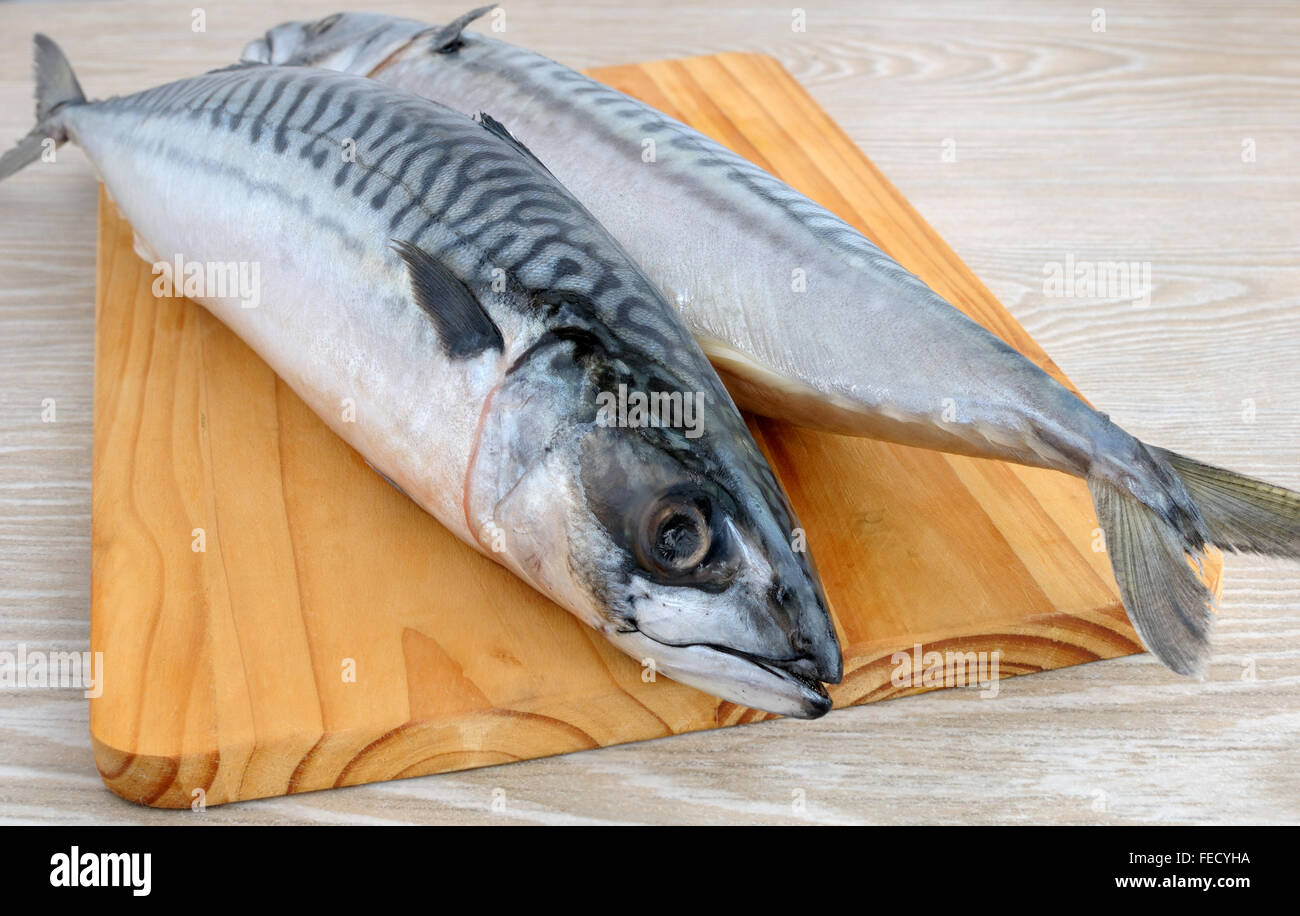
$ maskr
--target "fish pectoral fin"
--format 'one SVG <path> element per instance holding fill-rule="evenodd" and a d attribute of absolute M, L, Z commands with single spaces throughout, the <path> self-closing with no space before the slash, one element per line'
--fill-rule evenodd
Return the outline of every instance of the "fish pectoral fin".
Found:
<path fill-rule="evenodd" d="M 433 321 L 438 331 L 441 345 L 445 353 L 452 358 L 471 358 L 488 349 L 504 350 L 503 338 L 499 329 L 475 294 L 444 264 L 431 254 L 410 242 L 394 239 L 392 245 L 407 265 L 415 301 Z"/>
<path fill-rule="evenodd" d="M 543 162 L 526 146 L 520 141 L 500 122 L 484 111 L 479 111 L 474 120 L 490 132 L 504 140 L 527 157 L 543 168 L 548 174 L 552 174 Z"/>

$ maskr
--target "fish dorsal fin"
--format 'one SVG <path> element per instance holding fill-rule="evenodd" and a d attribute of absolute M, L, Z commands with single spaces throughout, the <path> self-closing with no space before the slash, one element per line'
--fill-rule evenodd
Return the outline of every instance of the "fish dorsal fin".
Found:
<path fill-rule="evenodd" d="M 470 23 L 496 8 L 497 4 L 489 4 L 475 9 L 457 18 L 437 31 L 431 38 L 430 47 L 435 53 L 450 53 L 456 51 L 462 44 L 461 33 Z"/>
<path fill-rule="evenodd" d="M 437 328 L 444 353 L 453 358 L 471 358 L 488 349 L 504 350 L 504 344 L 500 330 L 471 290 L 443 264 L 432 255 L 410 242 L 394 239 L 392 245 L 407 265 L 415 302 L 432 320 Z"/>
<path fill-rule="evenodd" d="M 531 150 L 520 141 L 500 122 L 485 112 L 480 111 L 475 118 L 485 129 L 504 140 L 544 169 L 551 175 L 550 171 L 546 166 Z"/>

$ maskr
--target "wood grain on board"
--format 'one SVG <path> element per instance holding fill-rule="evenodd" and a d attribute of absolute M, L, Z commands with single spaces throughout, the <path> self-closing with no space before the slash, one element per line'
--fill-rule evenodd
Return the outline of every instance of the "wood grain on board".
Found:
<path fill-rule="evenodd" d="M 769 718 L 662 678 L 646 683 L 640 666 L 500 567 L 465 546 L 372 472 L 249 349 L 200 306 L 152 296 L 150 267 L 132 252 L 130 227 L 101 196 L 95 362 L 91 614 L 91 650 L 103 653 L 105 693 L 90 703 L 95 760 L 108 787 L 126 799 L 166 807 L 212 804 L 503 763 Z M 1141 651 L 1119 603 L 1085 484 L 1061 474 L 827 435 L 756 419 L 750 425 L 791 496 L 820 569 L 845 653 L 845 682 L 830 690 L 838 707 L 914 693 L 943 683 L 899 686 L 891 679 L 896 651 L 995 652 L 1000 676 L 1028 673 Z M 684 120 L 768 169 L 859 227 L 944 296 L 1065 381 L 1032 339 L 777 62 L 762 55 L 730 54 L 599 69 L 593 75 Z"/>

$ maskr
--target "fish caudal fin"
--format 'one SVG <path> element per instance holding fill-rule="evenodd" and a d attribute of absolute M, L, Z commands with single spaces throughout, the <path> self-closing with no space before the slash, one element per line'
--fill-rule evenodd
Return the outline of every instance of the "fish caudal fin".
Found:
<path fill-rule="evenodd" d="M 66 107 L 84 103 L 86 99 L 66 57 L 58 46 L 46 36 L 38 34 L 34 38 L 35 51 L 34 64 L 36 91 L 36 127 L 18 142 L 16 146 L 0 156 L 0 180 L 4 179 L 40 158 L 52 141 L 55 147 L 66 141 L 67 135 L 58 114 Z"/>
<path fill-rule="evenodd" d="M 36 89 L 36 116 L 38 123 L 48 120 L 62 106 L 84 103 L 86 98 L 68 60 L 57 44 L 45 35 L 37 33 L 34 37 L 34 70 Z"/>
<path fill-rule="evenodd" d="M 1203 678 L 1209 657 L 1209 636 L 1217 600 L 1200 575 L 1206 547 L 1300 559 L 1300 494 L 1158 448 L 1143 446 L 1152 474 L 1144 475 L 1158 498 L 1140 499 L 1126 487 L 1095 473 L 1089 476 L 1088 482 L 1126 612 L 1147 649 L 1176 673 Z"/>
<path fill-rule="evenodd" d="M 1145 647 L 1164 664 L 1179 674 L 1203 677 L 1209 650 L 1209 635 L 1215 604 L 1214 596 L 1197 574 L 1206 544 L 1181 530 L 1123 488 L 1098 477 L 1089 477 L 1089 486 L 1123 604 Z"/>
<path fill-rule="evenodd" d="M 1156 448 L 1147 447 L 1175 469 L 1204 519 L 1213 545 L 1225 550 L 1295 559 L 1300 558 L 1300 493 L 1224 469 L 1201 463 L 1179 454 Z"/>

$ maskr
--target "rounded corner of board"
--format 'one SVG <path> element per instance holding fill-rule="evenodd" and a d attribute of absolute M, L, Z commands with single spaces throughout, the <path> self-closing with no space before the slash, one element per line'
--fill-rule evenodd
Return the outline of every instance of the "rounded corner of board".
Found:
<path fill-rule="evenodd" d="M 91 741 L 94 760 L 104 785 L 114 794 L 126 801 L 146 807 L 166 809 L 179 809 L 201 807 L 226 801 L 208 797 L 218 761 L 217 752 L 178 756 L 144 754 L 115 747 L 100 738 L 91 728 Z M 185 774 L 202 774 L 207 778 L 196 780 L 194 786 L 186 786 Z"/>

